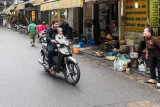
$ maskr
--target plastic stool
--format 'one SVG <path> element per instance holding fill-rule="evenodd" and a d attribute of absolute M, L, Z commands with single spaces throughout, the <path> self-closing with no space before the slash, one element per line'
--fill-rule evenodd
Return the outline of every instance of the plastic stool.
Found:
<path fill-rule="evenodd" d="M 81 38 L 81 41 L 85 42 L 87 40 L 85 38 Z"/>
<path fill-rule="evenodd" d="M 84 43 L 82 42 L 77 43 L 80 45 L 80 48 L 85 48 Z"/>
<path fill-rule="evenodd" d="M 118 46 L 115 45 L 110 45 L 110 49 L 112 50 Z"/>
<path fill-rule="evenodd" d="M 90 41 L 92 40 L 87 40 L 87 44 L 90 45 Z"/>
<path fill-rule="evenodd" d="M 95 41 L 90 41 L 90 46 L 95 46 Z"/>
<path fill-rule="evenodd" d="M 108 55 L 111 56 L 115 55 L 117 53 L 113 52 L 109 52 Z"/>

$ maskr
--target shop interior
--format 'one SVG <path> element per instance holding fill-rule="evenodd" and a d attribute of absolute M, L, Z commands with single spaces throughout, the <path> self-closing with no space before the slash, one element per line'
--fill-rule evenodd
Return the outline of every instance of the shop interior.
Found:
<path fill-rule="evenodd" d="M 112 2 L 114 3 L 103 3 L 95 4 L 95 9 L 94 7 L 95 13 L 95 23 L 94 28 L 96 29 L 94 33 L 95 38 L 94 36 L 95 41 L 99 43 L 100 44 L 101 44 L 108 41 L 109 40 L 116 40 L 118 44 L 118 38 L 119 40 L 118 35 L 118 3 L 116 2 Z M 97 36 L 98 34 L 98 38 Z M 118 49 L 118 46 L 117 47 Z"/>

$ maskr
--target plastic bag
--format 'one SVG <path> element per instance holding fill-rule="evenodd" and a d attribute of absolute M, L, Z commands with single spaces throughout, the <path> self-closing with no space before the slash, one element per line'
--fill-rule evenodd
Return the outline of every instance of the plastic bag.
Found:
<path fill-rule="evenodd" d="M 115 59 L 114 62 L 114 70 L 119 71 L 121 72 L 125 70 L 127 66 L 127 61 L 125 57 L 119 57 Z"/>
<path fill-rule="evenodd" d="M 126 54 L 122 54 L 118 53 L 117 56 L 118 57 L 122 58 L 123 57 L 127 58 L 125 59 L 130 59 L 129 55 L 125 53 Z"/>

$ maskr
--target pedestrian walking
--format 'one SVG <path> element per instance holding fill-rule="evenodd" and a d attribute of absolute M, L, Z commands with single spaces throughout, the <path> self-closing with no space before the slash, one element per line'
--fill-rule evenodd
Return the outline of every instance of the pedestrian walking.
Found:
<path fill-rule="evenodd" d="M 156 74 L 155 69 L 157 66 L 158 72 L 158 82 L 156 86 L 157 89 L 160 89 L 160 40 L 156 37 L 155 36 L 153 29 L 148 27 L 149 28 L 145 28 L 144 31 L 144 35 L 146 43 L 146 59 L 148 59 L 150 53 L 151 57 L 150 60 L 151 62 L 150 67 L 150 71 L 151 79 L 147 81 L 144 82 L 147 83 L 155 84 Z"/>
<path fill-rule="evenodd" d="M 32 22 L 29 26 L 29 34 L 31 45 L 32 46 L 34 46 L 36 34 L 38 33 L 37 26 L 38 25 L 36 25 L 34 20 L 32 20 Z"/>

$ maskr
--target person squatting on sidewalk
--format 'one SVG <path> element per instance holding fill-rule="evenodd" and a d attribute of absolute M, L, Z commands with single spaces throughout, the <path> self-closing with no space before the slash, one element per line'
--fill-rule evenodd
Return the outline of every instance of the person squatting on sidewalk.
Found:
<path fill-rule="evenodd" d="M 155 84 L 156 74 L 155 69 L 157 66 L 158 72 L 158 82 L 156 86 L 157 89 L 160 89 L 160 41 L 156 36 L 155 38 L 154 31 L 151 29 L 153 28 L 148 28 L 150 27 L 144 29 L 144 35 L 146 43 L 146 59 L 148 59 L 150 53 L 151 57 L 149 60 L 151 61 L 150 70 L 151 79 L 147 81 L 144 82 L 147 83 Z"/>
<path fill-rule="evenodd" d="M 34 46 L 36 34 L 38 33 L 37 26 L 38 25 L 36 25 L 34 20 L 32 20 L 32 22 L 29 26 L 29 34 L 31 45 L 32 46 Z"/>

